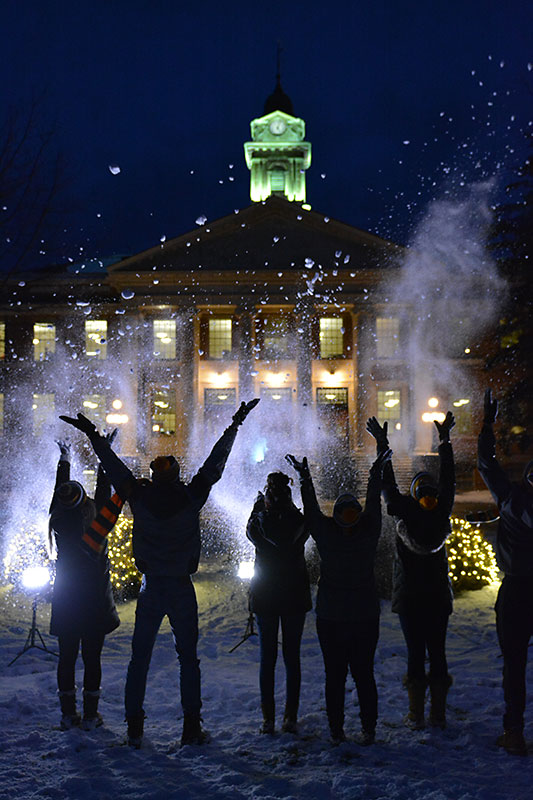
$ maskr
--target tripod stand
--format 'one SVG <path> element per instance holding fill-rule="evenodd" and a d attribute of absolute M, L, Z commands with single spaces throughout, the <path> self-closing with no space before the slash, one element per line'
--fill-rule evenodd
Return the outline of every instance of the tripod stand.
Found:
<path fill-rule="evenodd" d="M 36 624 L 36 612 L 38 600 L 37 594 L 35 595 L 32 602 L 32 623 L 25 643 L 22 649 L 8 665 L 10 666 L 21 656 L 28 650 L 32 648 L 38 648 L 57 657 L 59 655 L 47 647 L 39 630 Z M 35 642 L 36 634 L 41 644 Z"/>

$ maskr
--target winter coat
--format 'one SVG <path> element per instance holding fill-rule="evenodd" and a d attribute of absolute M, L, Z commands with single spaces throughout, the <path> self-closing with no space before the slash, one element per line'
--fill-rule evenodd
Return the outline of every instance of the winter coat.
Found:
<path fill-rule="evenodd" d="M 351 621 L 369 619 L 379 616 L 380 606 L 374 574 L 375 555 L 381 530 L 381 473 L 371 469 L 368 483 L 365 506 L 354 528 L 348 534 L 334 519 L 322 514 L 310 475 L 300 480 L 305 520 L 320 556 L 320 573 L 316 603 L 316 615 L 323 619 Z"/>
<path fill-rule="evenodd" d="M 212 486 L 220 479 L 237 433 L 237 426 L 231 424 L 214 446 L 210 454 L 190 483 L 186 484 L 178 479 L 170 483 L 157 483 L 147 480 L 137 480 L 129 469 L 113 451 L 104 437 L 93 437 L 91 441 L 96 454 L 112 483 L 129 502 L 133 516 L 133 554 L 137 568 L 144 574 L 162 576 L 186 576 L 197 571 L 201 547 L 200 536 L 199 512 L 207 500 Z"/>
<path fill-rule="evenodd" d="M 81 637 L 96 634 L 106 634 L 117 628 L 120 622 L 115 606 L 110 579 L 110 568 L 106 542 L 102 552 L 98 557 L 89 554 L 82 545 L 82 537 L 93 517 L 94 511 L 98 512 L 111 495 L 111 487 L 103 471 L 99 470 L 94 501 L 88 498 L 83 505 L 73 509 L 63 509 L 56 499 L 52 500 L 50 525 L 53 531 L 57 552 L 56 571 L 52 594 L 50 632 L 54 636 L 74 635 Z M 70 463 L 62 459 L 58 463 L 55 488 L 70 480 Z"/>
<path fill-rule="evenodd" d="M 433 609 L 437 612 L 451 613 L 453 605 L 453 594 L 448 571 L 448 562 L 445 542 L 451 531 L 450 516 L 454 502 L 455 488 L 455 474 L 452 445 L 447 441 L 439 445 L 440 469 L 438 487 L 438 506 L 432 510 L 424 510 L 411 495 L 402 495 L 398 489 L 391 463 L 384 467 L 383 486 L 388 513 L 396 518 L 397 524 L 392 589 L 392 609 L 395 613 L 407 614 L 423 607 Z"/>
<path fill-rule="evenodd" d="M 302 513 L 291 503 L 279 510 L 266 510 L 263 497 L 255 504 L 248 522 L 246 532 L 247 537 L 255 546 L 254 574 L 250 587 L 250 610 L 258 614 L 299 614 L 307 612 L 312 607 L 309 580 L 304 553 L 305 543 L 309 536 Z"/>
<path fill-rule="evenodd" d="M 485 422 L 478 439 L 478 470 L 498 507 L 500 515 L 496 540 L 496 557 L 499 568 L 508 576 L 533 576 L 533 491 L 526 485 L 525 478 L 521 484 L 510 481 L 497 461 L 495 453 L 495 436 L 491 425 Z"/>

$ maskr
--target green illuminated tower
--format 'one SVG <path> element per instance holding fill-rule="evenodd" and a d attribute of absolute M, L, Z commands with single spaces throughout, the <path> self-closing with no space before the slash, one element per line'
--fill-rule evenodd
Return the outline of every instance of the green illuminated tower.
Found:
<path fill-rule="evenodd" d="M 283 92 L 278 72 L 276 88 L 266 101 L 263 116 L 250 121 L 252 141 L 244 143 L 246 164 L 250 170 L 250 194 L 252 201 L 257 202 L 265 200 L 272 194 L 284 196 L 289 200 L 305 203 L 306 199 L 305 171 L 311 164 L 311 144 L 305 141 L 305 121 L 294 116 L 291 99 Z"/>

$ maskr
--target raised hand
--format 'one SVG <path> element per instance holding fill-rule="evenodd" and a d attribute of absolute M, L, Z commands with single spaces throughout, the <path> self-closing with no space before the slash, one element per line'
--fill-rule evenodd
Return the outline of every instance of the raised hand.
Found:
<path fill-rule="evenodd" d="M 383 451 L 387 450 L 389 446 L 388 437 L 388 423 L 386 420 L 381 427 L 376 417 L 372 417 L 367 420 L 366 429 L 376 440 L 377 447 L 379 451 Z"/>
<path fill-rule="evenodd" d="M 492 393 L 490 388 L 485 390 L 484 399 L 484 422 L 490 424 L 494 423 L 497 417 L 498 409 L 498 401 L 492 398 Z"/>
<path fill-rule="evenodd" d="M 68 441 L 63 440 L 59 440 L 56 442 L 60 450 L 61 457 L 65 458 L 66 460 L 70 460 L 70 453 L 71 449 Z"/>
<path fill-rule="evenodd" d="M 115 439 L 118 432 L 118 428 L 114 428 L 111 432 L 105 434 L 105 438 L 107 442 L 111 445 Z"/>
<path fill-rule="evenodd" d="M 448 411 L 444 420 L 441 424 L 436 420 L 433 421 L 438 431 L 440 442 L 448 442 L 450 437 L 450 433 L 451 429 L 456 425 L 454 416 L 451 411 Z"/>
<path fill-rule="evenodd" d="M 64 415 L 60 415 L 60 419 L 66 422 L 76 428 L 90 437 L 98 434 L 96 427 L 89 419 L 79 412 L 76 418 L 72 418 Z"/>
<path fill-rule="evenodd" d="M 255 398 L 247 403 L 241 402 L 240 406 L 236 413 L 233 416 L 232 420 L 234 425 L 240 426 L 244 421 L 250 412 L 259 402 L 260 398 Z"/>
<path fill-rule="evenodd" d="M 309 475 L 309 468 L 307 458 L 303 457 L 302 461 L 300 463 L 292 454 L 286 454 L 285 459 L 298 473 L 301 477 L 305 477 Z"/>
<path fill-rule="evenodd" d="M 371 467 L 371 472 L 377 472 L 382 473 L 384 467 L 386 463 L 390 462 L 393 452 L 390 448 L 389 448 L 380 452 Z"/>

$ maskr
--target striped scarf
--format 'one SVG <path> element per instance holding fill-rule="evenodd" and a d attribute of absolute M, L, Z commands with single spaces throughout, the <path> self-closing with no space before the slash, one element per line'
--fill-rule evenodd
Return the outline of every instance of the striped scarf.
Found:
<path fill-rule="evenodd" d="M 116 493 L 100 508 L 100 509 L 88 529 L 86 529 L 82 537 L 81 545 L 85 551 L 95 558 L 99 558 L 103 552 L 106 546 L 108 536 L 115 524 L 119 516 L 125 500 Z"/>

